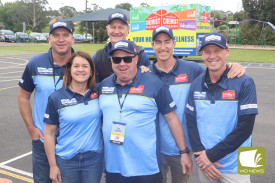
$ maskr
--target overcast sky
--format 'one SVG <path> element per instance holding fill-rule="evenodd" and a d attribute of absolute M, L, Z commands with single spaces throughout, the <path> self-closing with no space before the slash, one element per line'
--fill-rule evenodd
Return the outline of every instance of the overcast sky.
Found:
<path fill-rule="evenodd" d="M 180 0 L 180 4 L 188 4 L 197 3 L 199 4 L 211 6 L 211 9 L 227 11 L 229 10 L 233 12 L 234 13 L 241 10 L 242 6 L 242 0 L 207 0 L 209 1 L 203 0 Z M 87 6 L 91 8 L 91 4 L 95 3 L 96 4 L 103 8 L 114 8 L 116 4 L 125 3 L 127 2 L 131 4 L 135 7 L 139 7 L 142 2 L 149 4 L 151 6 L 162 6 L 174 4 L 178 4 L 176 3 L 172 3 L 176 1 L 166 0 L 101 0 L 97 1 L 93 0 L 88 0 Z M 86 0 L 48 0 L 49 6 L 53 9 L 58 10 L 60 7 L 67 6 L 75 7 L 77 11 L 84 11 L 85 9 L 85 4 Z M 15 1 L 17 0 L 1 0 L 3 3 Z"/>

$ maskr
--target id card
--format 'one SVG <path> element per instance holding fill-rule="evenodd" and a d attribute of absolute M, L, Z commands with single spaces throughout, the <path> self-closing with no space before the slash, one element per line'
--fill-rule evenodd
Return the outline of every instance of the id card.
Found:
<path fill-rule="evenodd" d="M 114 122 L 113 121 L 111 133 L 110 140 L 111 143 L 119 145 L 123 145 L 125 134 L 126 127 L 126 123 Z"/>

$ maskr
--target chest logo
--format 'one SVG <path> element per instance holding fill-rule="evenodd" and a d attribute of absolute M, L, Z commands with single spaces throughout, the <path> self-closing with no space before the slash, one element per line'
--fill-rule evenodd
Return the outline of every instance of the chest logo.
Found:
<path fill-rule="evenodd" d="M 229 90 L 222 92 L 222 99 L 235 99 L 235 91 L 233 90 Z"/>
<path fill-rule="evenodd" d="M 113 93 L 114 91 L 114 87 L 102 87 L 102 93 Z"/>
<path fill-rule="evenodd" d="M 182 74 L 180 75 L 176 77 L 175 76 L 175 80 L 176 84 L 178 82 L 187 82 L 188 81 L 187 74 Z"/>
<path fill-rule="evenodd" d="M 98 94 L 96 93 L 91 93 L 90 97 L 91 95 L 91 99 L 94 99 L 98 97 Z"/>
<path fill-rule="evenodd" d="M 137 87 L 131 87 L 129 94 L 130 93 L 142 93 L 144 88 L 145 87 L 141 85 Z"/>

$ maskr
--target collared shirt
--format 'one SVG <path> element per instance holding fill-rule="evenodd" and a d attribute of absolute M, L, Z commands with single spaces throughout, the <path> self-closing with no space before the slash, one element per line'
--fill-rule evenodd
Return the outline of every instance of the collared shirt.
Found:
<path fill-rule="evenodd" d="M 222 141 L 236 128 L 237 128 L 238 116 L 258 113 L 255 85 L 253 79 L 246 75 L 242 76 L 241 78 L 227 79 L 226 74 L 224 74 L 220 82 L 215 87 L 210 90 L 206 82 L 206 72 L 200 76 L 192 83 L 186 107 L 186 113 L 189 115 L 194 117 L 195 121 L 191 121 L 187 124 L 189 135 L 193 135 L 198 131 L 200 139 L 195 139 L 200 141 L 206 150 L 210 149 Z M 218 161 L 223 167 L 221 168 L 217 167 L 221 173 L 237 173 L 237 149 L 235 151 L 227 155 Z M 242 146 L 251 146 L 251 136 L 241 145 Z M 195 126 L 195 128 L 189 128 L 189 126 Z"/>
<path fill-rule="evenodd" d="M 63 77 L 59 77 L 64 75 L 65 71 L 65 65 L 60 66 L 53 64 L 52 55 L 52 49 L 50 48 L 48 52 L 40 55 L 34 56 L 28 63 L 25 69 L 21 79 L 18 83 L 20 87 L 29 92 L 33 92 L 35 89 L 34 102 L 34 113 L 33 111 L 34 119 L 34 123 L 35 127 L 39 129 L 43 135 L 44 133 L 44 129 L 45 125 L 43 122 L 43 117 L 46 109 L 48 98 L 54 91 L 60 89 L 62 86 L 63 81 Z M 55 73 L 53 73 L 53 66 L 54 70 Z M 43 141 L 42 139 L 39 140 Z"/>
<path fill-rule="evenodd" d="M 81 95 L 72 91 L 68 88 L 63 87 L 52 94 L 49 98 L 48 103 L 44 117 L 44 122 L 50 124 L 58 126 L 58 132 L 56 148 L 56 155 L 57 155 L 64 159 L 69 159 L 78 154 L 76 153 L 89 151 L 102 152 L 102 144 L 100 128 L 101 123 L 100 120 L 102 114 L 99 106 L 98 99 L 98 95 L 96 91 L 88 90 L 84 96 Z"/>
<path fill-rule="evenodd" d="M 158 112 L 165 114 L 174 111 L 176 107 L 166 84 L 161 81 L 155 74 L 149 72 L 142 74 L 139 69 L 134 80 L 129 84 L 122 86 L 116 82 L 116 75 L 114 74 L 107 78 L 100 84 L 99 91 L 99 102 L 103 115 L 103 125 L 104 149 L 106 166 L 106 170 L 111 173 L 119 173 L 126 177 L 135 176 L 151 175 L 159 172 L 156 150 L 156 126 L 155 122 Z M 126 124 L 125 136 L 123 145 L 110 144 L 110 139 L 111 131 L 113 122 L 120 122 Z M 121 104 L 125 101 L 120 115 L 120 105 L 118 101 L 119 99 Z"/>
<path fill-rule="evenodd" d="M 184 113 L 186 102 L 188 95 L 190 86 L 192 81 L 202 73 L 205 69 L 196 63 L 191 61 L 185 61 L 178 58 L 174 67 L 167 73 L 160 70 L 155 66 L 156 60 L 153 65 L 149 66 L 150 70 L 158 75 L 162 81 L 169 85 L 169 90 L 177 106 L 176 112 L 179 119 L 182 125 L 185 134 L 185 138 L 186 146 L 191 150 L 191 146 L 189 140 L 187 131 L 185 113 Z M 165 119 L 162 114 L 159 114 L 160 136 L 160 140 L 161 144 L 160 148 L 162 153 L 167 155 L 174 156 L 179 155 L 179 150 L 171 132 L 167 123 Z"/>

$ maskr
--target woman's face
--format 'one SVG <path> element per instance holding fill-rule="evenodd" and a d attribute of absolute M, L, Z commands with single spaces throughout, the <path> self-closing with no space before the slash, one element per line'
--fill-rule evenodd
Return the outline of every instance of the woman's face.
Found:
<path fill-rule="evenodd" d="M 92 74 L 91 68 L 89 63 L 85 58 L 78 56 L 76 56 L 73 60 L 72 64 L 71 69 L 72 82 L 78 83 L 78 84 L 82 83 L 86 83 L 87 84 L 89 78 Z"/>

